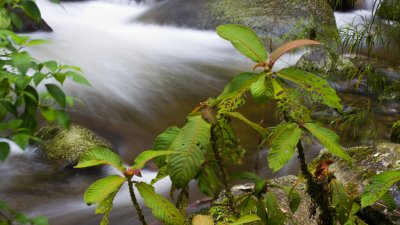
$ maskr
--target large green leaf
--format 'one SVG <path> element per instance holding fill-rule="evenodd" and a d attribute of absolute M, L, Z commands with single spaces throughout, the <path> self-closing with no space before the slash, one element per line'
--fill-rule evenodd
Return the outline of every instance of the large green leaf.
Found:
<path fill-rule="evenodd" d="M 34 1 L 29 0 L 25 0 L 21 2 L 24 10 L 27 15 L 37 22 L 39 22 L 41 18 L 41 14 L 39 9 Z"/>
<path fill-rule="evenodd" d="M 275 194 L 271 192 L 268 192 L 266 196 L 266 201 L 268 216 L 268 225 L 281 225 L 285 224 L 286 216 L 281 210 L 277 202 L 277 200 Z"/>
<path fill-rule="evenodd" d="M 121 186 L 126 180 L 126 178 L 116 175 L 113 175 L 106 177 L 96 181 L 85 191 L 84 197 L 85 203 L 89 205 L 92 204 L 100 203 L 101 202 L 111 195 L 118 191 Z"/>
<path fill-rule="evenodd" d="M 0 142 L 0 161 L 5 161 L 5 160 L 9 154 L 10 152 L 10 147 L 8 143 L 4 142 Z"/>
<path fill-rule="evenodd" d="M 330 152 L 336 156 L 348 161 L 351 161 L 351 159 L 347 152 L 342 147 L 339 142 L 339 136 L 334 132 L 317 124 L 311 123 L 307 123 L 303 126 L 312 133 L 327 149 Z"/>
<path fill-rule="evenodd" d="M 285 192 L 288 197 L 289 202 L 289 206 L 293 214 L 294 213 L 295 213 L 300 205 L 301 201 L 301 197 L 298 191 L 295 190 L 294 187 L 282 187 L 282 188 Z"/>
<path fill-rule="evenodd" d="M 249 215 L 246 215 L 239 218 L 233 223 L 229 223 L 229 225 L 240 225 L 249 223 L 261 220 L 257 215 L 253 214 Z"/>
<path fill-rule="evenodd" d="M 274 94 L 274 91 L 271 78 L 270 77 L 260 76 L 258 80 L 251 85 L 251 93 L 255 102 L 258 103 L 262 103 L 272 98 Z"/>
<path fill-rule="evenodd" d="M 344 224 L 349 220 L 352 210 L 354 201 L 346 191 L 346 190 L 341 183 L 336 181 L 337 180 L 332 180 L 330 184 L 331 191 L 332 195 L 332 205 L 335 209 L 337 220 L 341 223 L 339 224 Z"/>
<path fill-rule="evenodd" d="M 320 102 L 328 106 L 336 109 L 341 112 L 343 111 L 342 106 L 340 102 L 340 99 L 337 95 L 335 90 L 323 79 L 312 73 L 306 72 L 298 69 L 292 68 L 286 68 L 281 70 L 277 73 L 279 77 L 286 79 L 297 84 L 304 89 L 311 92 L 311 96 L 314 101 Z"/>
<path fill-rule="evenodd" d="M 384 196 L 387 191 L 397 182 L 400 181 L 400 170 L 396 170 L 394 171 L 388 171 L 372 176 L 369 184 L 365 187 L 364 192 L 362 195 L 361 204 L 363 208 L 372 204 Z"/>
<path fill-rule="evenodd" d="M 64 108 L 65 108 L 66 104 L 66 97 L 62 89 L 58 86 L 54 84 L 47 84 L 45 85 L 47 89 L 50 94 L 58 104 Z"/>
<path fill-rule="evenodd" d="M 237 112 L 229 112 L 231 113 L 226 113 L 230 116 L 240 120 L 245 123 L 252 127 L 252 128 L 258 132 L 264 137 L 266 136 L 268 131 L 266 129 L 259 125 L 249 120 L 244 116 L 241 113 Z"/>
<path fill-rule="evenodd" d="M 269 151 L 268 156 L 268 160 L 270 168 L 275 172 L 281 169 L 293 156 L 295 152 L 296 146 L 300 138 L 301 134 L 301 130 L 296 123 L 285 123 L 276 127 L 268 138 Z"/>
<path fill-rule="evenodd" d="M 175 126 L 171 127 L 167 128 L 164 132 L 157 136 L 157 137 L 153 145 L 153 150 L 159 151 L 160 150 L 170 150 L 170 147 L 172 143 L 178 135 L 181 129 Z M 156 165 L 160 168 L 162 167 L 167 163 L 165 162 L 166 158 L 165 156 L 160 156 L 155 159 Z"/>
<path fill-rule="evenodd" d="M 78 165 L 75 166 L 75 168 L 82 168 L 105 164 L 112 166 L 122 172 L 124 172 L 126 169 L 121 160 L 119 156 L 110 150 L 104 148 L 98 147 L 94 147 L 85 151 L 83 155 L 80 158 Z"/>
<path fill-rule="evenodd" d="M 204 120 L 201 116 L 195 116 L 190 118 L 189 118 L 187 122 L 171 145 L 171 150 L 175 151 L 182 154 L 174 154 L 167 157 L 168 170 L 171 180 L 176 187 L 179 188 L 185 187 L 197 174 L 201 165 L 205 160 L 205 155 L 210 139 L 210 131 L 211 125 Z"/>
<path fill-rule="evenodd" d="M 230 41 L 235 48 L 243 54 L 245 55 L 255 62 L 265 62 L 267 59 L 267 52 L 264 46 L 254 31 L 246 27 L 241 25 L 231 24 L 223 25 L 217 27 L 217 34 L 224 39 Z"/>
<path fill-rule="evenodd" d="M 131 167 L 132 170 L 140 169 L 144 167 L 147 162 L 152 159 L 159 156 L 163 156 L 173 154 L 177 154 L 177 152 L 173 151 L 160 151 L 148 150 L 141 153 L 135 158 L 134 163 Z"/>
<path fill-rule="evenodd" d="M 184 224 L 184 219 L 177 208 L 167 199 L 158 194 L 154 191 L 154 187 L 145 183 L 141 182 L 135 184 L 136 187 L 144 200 L 145 205 L 151 209 L 154 216 L 165 224 L 168 225 L 180 225 Z"/>

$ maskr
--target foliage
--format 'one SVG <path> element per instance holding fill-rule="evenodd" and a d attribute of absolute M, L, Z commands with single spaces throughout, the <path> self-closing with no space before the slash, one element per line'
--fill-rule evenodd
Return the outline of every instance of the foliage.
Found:
<path fill-rule="evenodd" d="M 48 219 L 45 217 L 41 216 L 33 217 L 29 217 L 26 215 L 22 213 L 16 211 L 12 208 L 5 202 L 4 201 L 0 201 L 0 224 L 5 225 L 48 225 Z"/>
<path fill-rule="evenodd" d="M 0 2 L 0 29 L 6 29 L 13 30 L 13 28 L 21 29 L 23 22 L 21 15 L 17 13 L 19 9 L 26 15 L 30 18 L 37 23 L 39 23 L 41 19 L 41 13 L 38 7 L 35 2 L 36 1 L 30 0 L 4 0 Z"/>
<path fill-rule="evenodd" d="M 225 87 L 221 94 L 202 103 L 190 113 L 183 128 L 171 127 L 157 137 L 152 150 L 145 151 L 135 160 L 135 164 L 127 169 L 123 168 L 115 154 L 99 148 L 88 150 L 79 163 L 78 168 L 102 164 L 112 165 L 124 174 L 125 178 L 118 176 L 106 179 L 117 179 L 112 186 L 103 180 L 97 181 L 87 191 L 98 195 L 92 202 L 85 199 L 87 203 L 96 203 L 113 196 L 118 189 L 123 178 L 128 182 L 132 199 L 142 224 L 146 224 L 139 207 L 132 187 L 134 183 L 144 199 L 145 205 L 151 208 L 155 217 L 167 224 L 179 224 L 183 219 L 188 202 L 190 181 L 197 180 L 199 189 L 205 194 L 215 199 L 220 195 L 223 186 L 225 199 L 221 204 L 236 218 L 222 221 L 234 224 L 240 224 L 252 221 L 268 224 L 284 224 L 287 218 L 280 208 L 275 195 L 268 189 L 277 186 L 251 172 L 229 173 L 226 165 L 239 164 L 245 150 L 240 146 L 240 142 L 231 124 L 232 120 L 236 119 L 250 126 L 260 134 L 261 145 L 269 148 L 268 163 L 275 172 L 284 167 L 297 151 L 313 202 L 320 207 L 323 215 L 319 220 L 346 222 L 353 218 L 347 217 L 346 221 L 341 216 L 342 208 L 333 208 L 339 204 L 336 197 L 331 201 L 329 196 L 344 196 L 342 189 L 329 190 L 330 179 L 321 180 L 312 176 L 305 161 L 301 138 L 306 135 L 313 135 L 333 154 L 346 160 L 352 161 L 339 143 L 338 136 L 332 131 L 313 122 L 309 108 L 316 104 L 329 106 L 342 113 L 342 107 L 334 89 L 323 79 L 313 74 L 292 68 L 286 68 L 272 73 L 273 65 L 282 55 L 291 50 L 306 45 L 316 45 L 321 43 L 310 40 L 299 40 L 288 43 L 268 54 L 262 43 L 253 31 L 243 26 L 230 24 L 218 27 L 217 32 L 221 37 L 231 42 L 236 49 L 255 62 L 254 71 L 237 74 Z M 274 102 L 279 107 L 279 113 L 283 119 L 282 123 L 274 128 L 266 128 L 248 119 L 236 110 L 247 103 L 248 94 L 258 103 Z M 144 166 L 146 162 L 154 157 L 160 171 L 150 185 L 131 180 L 136 171 Z M 171 197 L 177 192 L 176 208 L 164 198 L 155 193 L 152 184 L 167 176 L 172 180 Z M 235 199 L 230 190 L 230 182 L 235 179 L 249 180 L 255 184 L 254 190 L 242 199 Z M 300 196 L 293 187 L 280 187 L 288 196 L 291 210 L 296 211 L 300 203 Z M 262 71 L 256 72 L 260 66 Z"/>

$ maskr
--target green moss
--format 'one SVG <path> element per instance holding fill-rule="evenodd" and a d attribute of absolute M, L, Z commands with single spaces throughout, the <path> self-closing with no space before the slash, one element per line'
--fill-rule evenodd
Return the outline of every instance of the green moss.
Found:
<path fill-rule="evenodd" d="M 41 129 L 37 134 L 43 141 L 40 148 L 44 156 L 49 159 L 56 161 L 63 166 L 74 164 L 78 161 L 80 156 L 89 148 L 93 147 L 97 147 L 112 148 L 109 144 L 89 130 L 83 127 L 76 125 L 71 125 L 70 129 L 67 130 L 55 125 L 52 125 Z"/>
<path fill-rule="evenodd" d="M 400 120 L 396 122 L 395 122 L 392 127 L 390 138 L 390 141 L 396 143 L 400 144 Z"/>

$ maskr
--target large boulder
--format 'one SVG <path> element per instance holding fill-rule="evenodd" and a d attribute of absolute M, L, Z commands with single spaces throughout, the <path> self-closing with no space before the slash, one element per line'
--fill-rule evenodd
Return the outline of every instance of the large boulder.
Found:
<path fill-rule="evenodd" d="M 309 1 L 297 0 L 167 0 L 154 7 L 139 17 L 139 20 L 151 23 L 172 25 L 192 28 L 213 30 L 218 26 L 222 24 L 241 24 L 249 27 L 255 30 L 257 34 L 264 38 L 270 37 L 275 38 L 295 39 L 302 38 L 315 38 L 321 40 L 331 40 L 338 35 L 333 11 L 326 0 L 313 0 Z"/>
<path fill-rule="evenodd" d="M 361 196 L 365 187 L 369 182 L 369 178 L 376 174 L 389 170 L 393 170 L 400 169 L 400 145 L 398 144 L 386 142 L 377 143 L 372 146 L 358 147 L 354 147 L 347 150 L 347 151 L 353 159 L 352 164 L 334 157 L 330 153 L 323 152 L 315 162 L 323 160 L 333 160 L 334 162 L 329 168 L 334 174 L 337 180 L 341 182 L 352 196 Z M 378 202 L 370 207 L 361 210 L 358 214 L 359 217 L 369 224 L 400 224 L 400 214 L 396 211 L 391 211 L 382 204 Z M 400 197 L 397 191 L 392 192 L 394 198 L 397 199 Z"/>
<path fill-rule="evenodd" d="M 57 125 L 50 125 L 41 129 L 37 132 L 37 136 L 41 138 L 43 142 L 39 147 L 40 151 L 45 158 L 55 162 L 57 166 L 63 168 L 68 166 L 75 165 L 79 161 L 79 157 L 88 149 L 92 147 L 102 147 L 112 149 L 111 145 L 106 141 L 102 139 L 88 129 L 78 125 L 71 125 L 70 129 L 65 129 Z"/>

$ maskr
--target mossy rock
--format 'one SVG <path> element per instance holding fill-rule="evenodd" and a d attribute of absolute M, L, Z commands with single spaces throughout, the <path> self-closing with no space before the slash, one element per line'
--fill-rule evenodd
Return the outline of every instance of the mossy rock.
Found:
<path fill-rule="evenodd" d="M 287 219 L 285 224 L 300 224 L 314 225 L 318 224 L 316 219 L 319 215 L 311 216 L 310 210 L 312 207 L 312 203 L 310 198 L 306 192 L 304 183 L 298 183 L 299 178 L 290 174 L 289 176 L 282 177 L 271 180 L 272 185 L 286 186 L 290 187 L 295 186 L 295 190 L 299 193 L 301 200 L 300 205 L 296 212 L 292 213 L 289 206 L 289 201 L 285 192 L 281 189 L 272 187 L 272 188 L 267 189 L 275 194 L 281 211 L 290 219 Z M 192 225 L 192 218 L 196 215 L 207 215 L 213 218 L 215 225 L 227 224 L 235 221 L 236 214 L 230 211 L 226 205 L 227 199 L 223 192 L 218 199 L 211 203 L 211 206 L 204 209 L 199 212 L 189 216 L 185 222 L 185 225 Z M 242 199 L 254 190 L 254 184 L 245 184 L 241 185 L 237 185 L 231 188 L 231 190 L 235 200 Z M 260 224 L 255 222 L 250 224 Z M 292 222 L 296 220 L 296 223 Z M 255 205 L 254 210 L 255 212 Z"/>
<path fill-rule="evenodd" d="M 383 2 L 381 3 L 379 8 L 377 12 L 378 16 L 384 19 L 391 20 L 400 21 L 400 1 L 398 0 L 383 0 Z"/>
<path fill-rule="evenodd" d="M 400 144 L 400 120 L 398 121 L 393 124 L 390 137 L 390 141 L 395 143 Z"/>
<path fill-rule="evenodd" d="M 339 159 L 326 152 L 322 152 L 320 156 L 316 159 L 314 161 L 311 167 L 315 167 L 319 161 L 329 159 L 335 162 L 329 167 L 330 171 L 334 173 L 335 178 L 343 184 L 347 190 L 352 196 L 356 196 L 360 199 L 364 189 L 368 183 L 371 176 L 384 171 L 400 169 L 400 145 L 387 142 L 383 142 L 370 146 L 357 147 L 349 148 L 347 151 L 353 160 L 351 164 L 345 161 Z M 359 214 L 360 218 L 369 224 L 400 224 L 400 217 L 398 213 L 389 211 L 384 205 L 378 203 L 364 209 Z M 396 198 L 400 197 L 400 196 L 393 196 Z"/>
<path fill-rule="evenodd" d="M 169 0 L 161 3 L 143 14 L 139 18 L 140 21 L 159 24 L 210 30 L 215 30 L 216 27 L 222 24 L 241 24 L 251 28 L 262 38 L 285 39 L 314 38 L 328 42 L 337 37 L 338 33 L 334 16 L 333 11 L 326 0 L 315 0 L 311 1 L 295 0 Z M 276 42 L 272 43 L 276 46 Z"/>
<path fill-rule="evenodd" d="M 79 157 L 88 149 L 92 147 L 102 147 L 112 149 L 111 145 L 106 141 L 99 137 L 91 131 L 81 126 L 77 125 L 71 125 L 69 129 L 65 129 L 57 125 L 50 125 L 40 129 L 37 133 L 37 136 L 43 140 L 43 142 L 39 147 L 40 151 L 44 157 L 50 160 L 55 162 L 60 167 L 65 167 L 69 166 L 74 165 L 79 161 Z"/>

